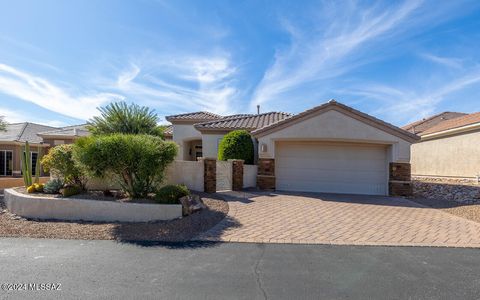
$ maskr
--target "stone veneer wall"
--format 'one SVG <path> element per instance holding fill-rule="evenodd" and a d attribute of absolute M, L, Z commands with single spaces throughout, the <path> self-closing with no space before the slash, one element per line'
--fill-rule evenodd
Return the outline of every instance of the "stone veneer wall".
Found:
<path fill-rule="evenodd" d="M 258 167 L 257 184 L 258 188 L 262 189 L 263 190 L 274 190 L 275 188 L 275 160 L 273 159 L 259 158 L 258 161 Z"/>
<path fill-rule="evenodd" d="M 399 163 L 391 162 L 389 165 L 389 196 L 413 196 L 413 190 L 411 180 L 411 165 L 408 163 Z"/>
<path fill-rule="evenodd" d="M 232 190 L 235 191 L 241 191 L 243 188 L 243 181 L 244 161 L 242 160 L 231 160 L 232 164 Z"/>
<path fill-rule="evenodd" d="M 418 197 L 443 201 L 453 201 L 465 204 L 480 203 L 480 185 L 476 180 L 448 178 L 430 177 L 425 177 L 413 177 L 413 193 L 415 197 Z"/>
<path fill-rule="evenodd" d="M 210 158 L 204 158 L 204 191 L 207 193 L 215 193 L 216 191 L 216 159 Z"/>

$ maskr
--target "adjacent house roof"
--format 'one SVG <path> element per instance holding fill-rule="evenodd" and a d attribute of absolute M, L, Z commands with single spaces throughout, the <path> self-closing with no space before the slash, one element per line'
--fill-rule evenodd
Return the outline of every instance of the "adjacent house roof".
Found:
<path fill-rule="evenodd" d="M 163 134 L 164 132 L 164 136 L 169 137 L 173 136 L 173 126 L 171 125 L 167 125 L 169 126 L 165 127 Z"/>
<path fill-rule="evenodd" d="M 182 114 L 166 116 L 166 120 L 171 122 L 174 121 L 200 121 L 213 120 L 222 118 L 222 116 L 212 113 L 204 111 L 199 111 L 201 112 L 195 112 Z"/>
<path fill-rule="evenodd" d="M 422 136 L 425 135 L 436 133 L 459 128 L 471 125 L 476 125 L 476 124 L 480 125 L 480 112 L 477 112 L 452 119 L 442 122 L 437 125 L 430 128 L 422 132 Z"/>
<path fill-rule="evenodd" d="M 404 126 L 401 128 L 415 134 L 420 135 L 425 131 L 445 121 L 461 117 L 468 114 L 456 112 L 443 112 L 433 116 L 419 120 Z"/>
<path fill-rule="evenodd" d="M 334 109 L 345 113 L 352 117 L 391 134 L 412 142 L 419 140 L 420 137 L 407 131 L 388 123 L 369 115 L 354 109 L 346 105 L 340 103 L 332 99 L 328 102 L 319 106 L 307 110 L 299 114 L 274 122 L 267 126 L 253 131 L 252 133 L 256 136 L 261 136 L 274 131 L 279 130 L 288 126 L 295 122 L 305 119 L 318 114 L 322 112 Z"/>
<path fill-rule="evenodd" d="M 288 113 L 280 112 L 267 112 L 269 113 L 255 114 L 240 115 L 234 116 L 229 116 L 218 120 L 195 124 L 194 126 L 197 130 L 202 131 L 206 131 L 213 130 L 217 131 L 222 130 L 229 130 L 244 129 L 250 131 L 267 126 L 271 124 L 291 117 L 292 115 Z"/>
<path fill-rule="evenodd" d="M 57 137 L 74 137 L 85 136 L 89 135 L 89 132 L 86 127 L 86 123 L 81 125 L 76 125 L 59 128 L 52 130 L 39 132 L 38 135 L 42 136 Z"/>
<path fill-rule="evenodd" d="M 27 141 L 30 143 L 40 143 L 43 141 L 41 137 L 37 135 L 40 132 L 50 130 L 59 129 L 54 127 L 38 124 L 26 122 L 20 123 L 7 124 L 6 131 L 0 131 L 0 141 L 17 142 L 23 142 Z"/>

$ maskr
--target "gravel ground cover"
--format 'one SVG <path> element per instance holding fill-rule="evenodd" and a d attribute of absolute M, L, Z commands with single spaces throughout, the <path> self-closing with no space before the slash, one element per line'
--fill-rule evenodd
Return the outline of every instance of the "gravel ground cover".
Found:
<path fill-rule="evenodd" d="M 207 209 L 186 217 L 169 221 L 165 221 L 142 223 L 106 223 L 84 222 L 44 221 L 25 219 L 9 213 L 4 204 L 3 199 L 3 191 L 0 191 L 0 236 L 7 237 L 57 238 L 58 239 L 81 239 L 88 240 L 92 239 L 107 240 L 130 241 L 154 241 L 177 242 L 187 241 L 201 233 L 208 230 L 223 219 L 228 214 L 228 204 L 219 197 L 215 195 L 202 193 L 198 193 L 201 197 L 207 207 Z"/>
<path fill-rule="evenodd" d="M 471 220 L 480 223 L 480 204 L 464 204 L 453 201 L 435 199 L 419 198 L 412 198 L 411 200 L 420 204 L 437 209 L 441 210 L 448 213 Z"/>

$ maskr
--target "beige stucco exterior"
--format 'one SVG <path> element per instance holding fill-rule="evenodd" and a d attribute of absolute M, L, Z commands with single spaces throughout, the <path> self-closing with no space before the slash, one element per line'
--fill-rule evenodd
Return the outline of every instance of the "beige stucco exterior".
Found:
<path fill-rule="evenodd" d="M 258 137 L 259 158 L 275 158 L 275 150 L 276 142 L 285 141 L 306 141 L 326 141 L 349 142 L 381 144 L 387 145 L 387 159 L 391 162 L 410 162 L 410 142 L 399 137 L 360 121 L 336 110 L 330 110 L 301 120 L 284 128 L 262 135 Z"/>
<path fill-rule="evenodd" d="M 173 141 L 177 143 L 179 147 L 177 156 L 177 160 L 191 160 L 189 152 L 191 145 L 189 142 L 196 140 L 202 140 L 202 134 L 194 128 L 193 124 L 173 124 Z"/>
<path fill-rule="evenodd" d="M 474 178 L 480 174 L 480 129 L 474 132 L 464 133 L 447 136 L 439 137 L 435 139 L 424 140 L 423 137 L 421 142 L 412 145 L 412 157 L 411 161 L 412 175 L 417 176 L 451 177 L 466 178 Z"/>
<path fill-rule="evenodd" d="M 217 158 L 218 152 L 218 146 L 220 142 L 220 140 L 224 137 L 225 133 L 221 133 L 209 134 L 204 133 L 203 135 L 202 133 L 203 154 L 204 157 L 213 158 Z"/>

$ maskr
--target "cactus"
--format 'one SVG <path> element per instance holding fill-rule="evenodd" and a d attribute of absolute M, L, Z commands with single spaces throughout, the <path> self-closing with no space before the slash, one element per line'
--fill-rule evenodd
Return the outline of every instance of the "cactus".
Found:
<path fill-rule="evenodd" d="M 31 161 L 30 157 L 31 157 L 30 151 L 30 147 L 28 142 L 26 142 L 25 145 L 24 151 L 21 157 L 22 159 L 22 170 L 24 182 L 26 188 L 30 187 L 32 184 Z"/>

